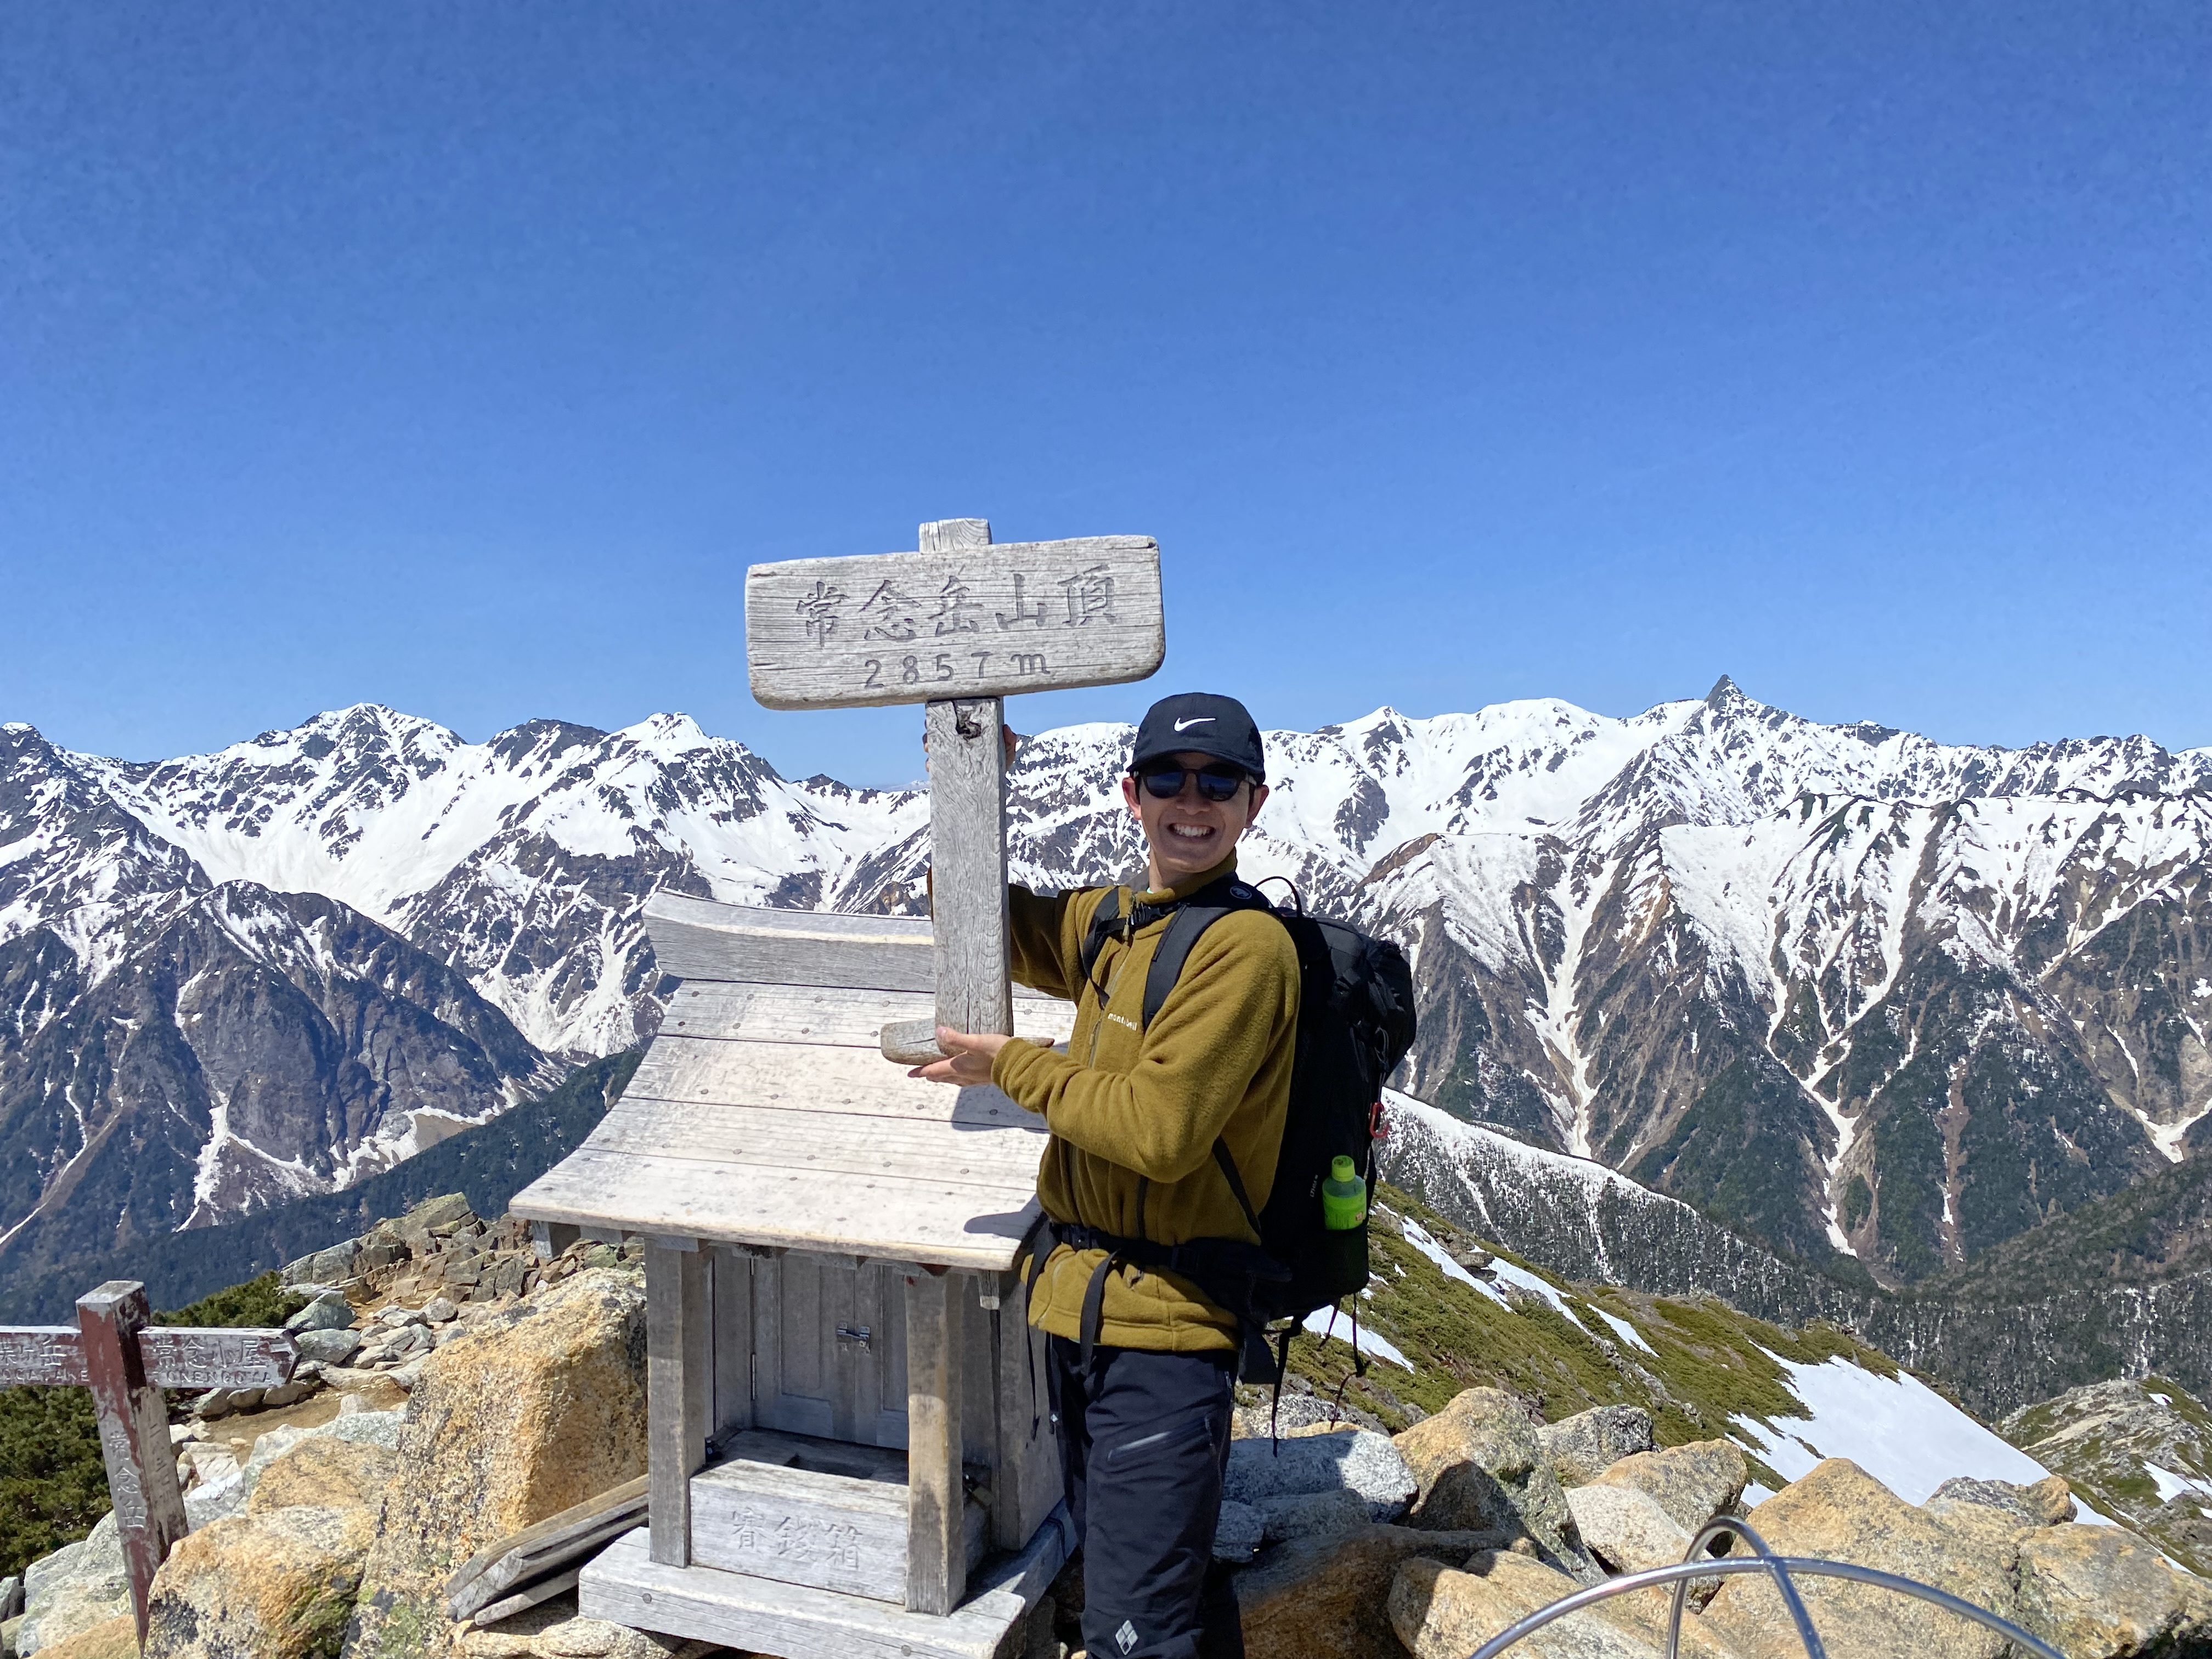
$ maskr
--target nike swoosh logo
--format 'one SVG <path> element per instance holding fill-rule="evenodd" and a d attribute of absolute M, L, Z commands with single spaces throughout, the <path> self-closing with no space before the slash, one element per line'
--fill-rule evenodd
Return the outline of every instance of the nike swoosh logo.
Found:
<path fill-rule="evenodd" d="M 1180 732 L 1194 725 L 1203 723 L 1212 723 L 1217 717 L 1194 717 L 1189 719 L 1178 719 L 1174 723 L 1174 731 Z"/>

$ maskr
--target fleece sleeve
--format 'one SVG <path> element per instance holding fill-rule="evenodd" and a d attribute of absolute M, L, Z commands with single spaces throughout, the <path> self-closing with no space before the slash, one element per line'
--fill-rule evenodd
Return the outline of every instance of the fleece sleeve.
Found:
<path fill-rule="evenodd" d="M 1074 1000 L 1082 933 L 1105 889 L 1041 896 L 1017 884 L 1008 888 L 1012 978 L 1050 996 Z"/>
<path fill-rule="evenodd" d="M 1016 1038 L 1001 1048 L 992 1080 L 1024 1109 L 1042 1113 L 1051 1131 L 1076 1146 L 1158 1182 L 1181 1181 L 1206 1162 L 1213 1141 L 1246 1097 L 1260 1067 L 1293 1030 L 1297 1000 L 1297 964 L 1286 933 L 1270 919 L 1248 914 L 1225 918 L 1201 936 L 1170 997 L 1146 1034 L 1137 1062 L 1127 1074 L 1097 1069 L 1047 1048 Z"/>

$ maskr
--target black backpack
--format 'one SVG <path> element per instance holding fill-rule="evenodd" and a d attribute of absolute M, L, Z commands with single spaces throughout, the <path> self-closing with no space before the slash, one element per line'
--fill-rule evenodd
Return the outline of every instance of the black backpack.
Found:
<path fill-rule="evenodd" d="M 1147 1029 L 1179 978 L 1191 949 L 1207 927 L 1235 909 L 1265 909 L 1287 929 L 1297 954 L 1303 981 L 1290 1097 L 1275 1177 L 1266 1206 L 1256 1212 L 1225 1144 L 1217 1139 L 1212 1152 L 1225 1181 L 1260 1239 L 1266 1260 L 1258 1273 L 1242 1269 L 1231 1241 L 1199 1241 L 1175 1249 L 1172 1261 L 1244 1323 L 1247 1380 L 1279 1380 L 1282 1357 L 1268 1354 L 1261 1326 L 1283 1318 L 1295 1321 L 1365 1288 L 1370 1271 L 1366 1220 L 1352 1230 L 1329 1230 L 1323 1224 L 1321 1188 L 1336 1156 L 1348 1156 L 1372 1193 L 1382 1085 L 1415 1040 L 1416 1022 L 1411 969 L 1398 945 L 1362 934 L 1346 924 L 1306 915 L 1293 888 L 1291 908 L 1274 907 L 1255 887 L 1228 877 L 1172 907 L 1139 907 L 1131 920 L 1121 917 L 1119 889 L 1102 899 L 1080 950 L 1080 964 L 1086 982 L 1108 939 L 1119 928 L 1131 933 L 1171 908 L 1174 914 L 1149 965 L 1142 1005 L 1142 1024 Z M 1223 1267 L 1209 1268 L 1200 1246 L 1222 1245 Z M 1152 1252 L 1130 1251 L 1139 1262 Z"/>

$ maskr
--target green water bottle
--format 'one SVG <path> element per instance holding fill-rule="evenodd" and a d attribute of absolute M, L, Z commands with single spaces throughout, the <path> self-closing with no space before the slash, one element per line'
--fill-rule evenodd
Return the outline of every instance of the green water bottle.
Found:
<path fill-rule="evenodd" d="M 1322 1184 L 1324 1228 L 1332 1231 L 1346 1231 L 1357 1228 L 1365 1218 L 1367 1205 L 1366 1183 L 1358 1176 L 1352 1158 L 1341 1154 L 1334 1158 L 1329 1177 Z"/>

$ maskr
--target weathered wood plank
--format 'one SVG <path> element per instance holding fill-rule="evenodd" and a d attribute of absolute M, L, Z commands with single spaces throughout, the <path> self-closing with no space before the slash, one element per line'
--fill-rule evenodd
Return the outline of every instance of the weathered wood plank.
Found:
<path fill-rule="evenodd" d="M 963 1347 L 957 1323 L 959 1310 L 951 1297 L 957 1282 L 948 1274 L 923 1274 L 906 1279 L 908 1463 L 905 1605 L 909 1611 L 945 1615 L 963 1599 L 967 1565 L 962 1534 L 966 1504 L 962 1467 Z"/>
<path fill-rule="evenodd" d="M 746 576 L 746 657 L 755 698 L 773 708 L 874 706 L 949 696 L 984 697 L 1142 679 L 1158 669 L 1164 655 L 1164 633 L 1158 546 L 1151 538 L 1122 536 L 756 564 Z"/>
<path fill-rule="evenodd" d="M 0 1328 L 0 1386 L 27 1385 L 85 1386 L 88 1380 L 78 1330 L 65 1327 Z"/>
<path fill-rule="evenodd" d="M 901 991 L 930 991 L 934 988 L 930 924 L 924 919 L 787 910 L 730 905 L 663 891 L 654 894 L 644 909 L 647 927 L 661 970 L 686 979 Z"/>
<path fill-rule="evenodd" d="M 509 1589 L 590 1553 L 647 1518 L 649 1477 L 642 1476 L 487 1546 L 448 1578 L 446 1587 L 448 1615 L 456 1620 L 467 1620 L 501 1599 Z"/>
<path fill-rule="evenodd" d="M 1024 1111 L 994 1086 L 981 1085 L 961 1088 L 915 1079 L 869 1048 L 732 1042 L 664 1034 L 655 1039 L 614 1113 L 622 1111 L 632 1097 L 708 1103 L 738 1109 L 779 1109 L 809 1114 L 908 1118 L 950 1122 L 980 1129 L 998 1126 L 1034 1129 L 1042 1124 L 1039 1115 Z"/>
<path fill-rule="evenodd" d="M 685 1565 L 690 1559 L 690 1478 L 704 1461 L 709 1377 L 709 1316 L 702 1252 L 663 1249 L 656 1243 L 646 1250 L 647 1310 L 648 1480 L 651 1546 L 654 1560 L 665 1565 Z"/>
<path fill-rule="evenodd" d="M 1032 1189 L 958 1188 L 887 1176 L 809 1178 L 796 1171 L 622 1152 L 601 1152 L 586 1145 L 513 1200 L 510 1211 L 525 1218 L 578 1221 L 642 1233 L 685 1232 L 714 1242 L 875 1256 L 986 1271 L 1010 1268 L 1022 1238 L 1039 1215 Z"/>
<path fill-rule="evenodd" d="M 775 1653 L 793 1659 L 1005 1659 L 1008 1638 L 1048 1589 L 1073 1547 L 1072 1528 L 1060 1510 L 1015 1556 L 1006 1558 L 979 1579 L 969 1601 L 947 1618 L 915 1614 L 884 1602 L 702 1567 L 675 1569 L 653 1565 L 639 1534 L 621 1538 L 584 1571 L 578 1590 L 584 1615 L 744 1650 Z"/>
<path fill-rule="evenodd" d="M 571 1568 L 537 1582 L 497 1602 L 475 1612 L 470 1620 L 472 1628 L 486 1628 L 577 1587 L 581 1568 Z"/>
<path fill-rule="evenodd" d="M 906 1597 L 908 1508 L 903 1457 L 887 1452 L 883 1469 L 858 1474 L 805 1468 L 793 1461 L 757 1462 L 738 1455 L 694 1477 L 692 1486 L 694 1563 L 900 1604 Z M 980 1559 L 988 1541 L 987 1511 L 971 1503 L 964 1517 L 963 1544 L 971 1563 Z"/>
<path fill-rule="evenodd" d="M 713 1409 L 709 1418 L 712 1437 L 718 1444 L 751 1427 L 754 1419 L 752 1360 L 753 1302 L 755 1261 L 738 1249 L 715 1248 L 711 1254 L 711 1291 L 714 1304 L 712 1358 L 714 1379 Z"/>
<path fill-rule="evenodd" d="M 1009 975 L 1007 870 L 1005 830 L 1006 769 L 1001 735 L 1003 703 L 996 697 L 930 702 L 926 711 L 932 804 L 933 937 L 937 1019 L 957 1031 L 1012 1034 L 1013 1028 Z"/>
<path fill-rule="evenodd" d="M 612 1115 L 596 1127 L 588 1144 L 596 1151 L 652 1155 L 674 1146 L 690 1159 L 821 1173 L 880 1175 L 995 1188 L 1033 1182 L 1047 1136 L 1019 1126 L 975 1129 L 929 1119 L 867 1116 L 761 1109 L 737 1109 L 714 1103 L 630 1100 L 618 1119 Z"/>
<path fill-rule="evenodd" d="M 993 1395 L 1000 1459 L 993 1489 L 994 1536 L 1000 1547 L 1012 1548 L 1026 1540 L 1061 1501 L 1063 1486 L 1058 1443 L 1051 1425 L 1046 1398 L 1047 1336 L 1027 1322 L 1026 1291 L 1018 1275 L 1009 1275 L 994 1319 Z"/>
<path fill-rule="evenodd" d="M 151 1321 L 144 1286 L 131 1281 L 108 1281 L 77 1302 L 82 1351 L 130 1586 L 139 1643 L 145 1643 L 151 1581 L 171 1547 L 186 1534 L 187 1522 L 167 1430 L 167 1413 L 160 1389 L 147 1377 L 137 1339 Z"/>
<path fill-rule="evenodd" d="M 835 987 L 785 987 L 701 980 L 684 981 L 670 999 L 659 1030 L 665 1036 L 769 1043 L 793 1043 L 878 1049 L 884 1024 L 908 1019 L 935 1025 L 935 998 L 927 992 L 889 992 Z M 1017 985 L 1013 989 L 1016 1032 L 1033 1042 L 1048 1044 L 1066 1041 L 1072 1030 L 1075 1006 Z"/>

